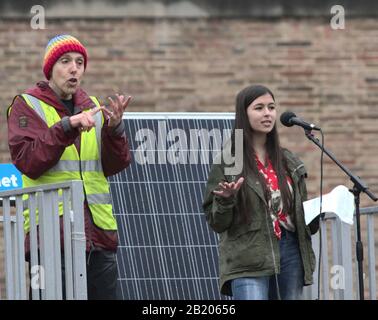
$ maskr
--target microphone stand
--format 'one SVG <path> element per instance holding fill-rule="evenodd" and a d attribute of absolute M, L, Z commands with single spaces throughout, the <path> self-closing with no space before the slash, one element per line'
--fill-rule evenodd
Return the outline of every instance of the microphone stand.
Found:
<path fill-rule="evenodd" d="M 357 176 L 356 176 L 348 169 L 343 165 L 328 151 L 320 144 L 318 139 L 314 137 L 310 130 L 305 129 L 305 133 L 306 137 L 314 143 L 336 163 L 350 178 L 353 184 L 353 189 L 348 190 L 354 195 L 356 216 L 356 227 L 357 231 L 356 250 L 356 256 L 358 264 L 359 293 L 360 300 L 364 300 L 364 294 L 363 271 L 363 245 L 361 240 L 360 217 L 360 193 L 363 192 L 367 194 L 373 201 L 377 201 L 378 199 L 374 194 L 369 191 L 367 185 Z"/>

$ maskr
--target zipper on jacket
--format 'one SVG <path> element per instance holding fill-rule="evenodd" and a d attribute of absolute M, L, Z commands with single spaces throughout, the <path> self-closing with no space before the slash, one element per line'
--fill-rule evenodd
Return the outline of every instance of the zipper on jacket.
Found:
<path fill-rule="evenodd" d="M 265 211 L 266 213 L 266 219 L 265 219 L 268 232 L 268 236 L 271 249 L 272 256 L 274 268 L 274 274 L 276 285 L 277 300 L 281 300 L 279 285 L 278 280 L 278 268 L 276 262 L 276 258 L 273 246 L 272 235 L 274 232 L 272 233 L 271 227 L 272 223 L 270 216 L 269 211 L 270 210 L 267 206 Z"/>
<path fill-rule="evenodd" d="M 271 228 L 270 228 L 268 219 L 271 219 L 267 217 L 267 219 L 265 219 L 267 228 L 268 230 L 268 236 L 271 250 L 273 261 L 274 269 L 274 273 L 277 274 L 278 272 L 278 268 L 276 262 L 276 257 L 274 251 L 272 237 Z M 267 216 L 268 214 L 266 210 Z"/>

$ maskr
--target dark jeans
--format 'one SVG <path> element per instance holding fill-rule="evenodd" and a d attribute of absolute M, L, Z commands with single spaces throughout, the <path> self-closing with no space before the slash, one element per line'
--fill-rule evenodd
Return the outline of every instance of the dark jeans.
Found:
<path fill-rule="evenodd" d="M 303 280 L 304 274 L 303 266 L 299 249 L 297 234 L 282 228 L 282 236 L 279 242 L 280 252 L 280 272 L 277 276 L 280 298 L 283 300 L 297 300 L 301 298 L 304 284 Z M 277 294 L 277 289 L 275 275 L 269 276 L 243 278 L 233 279 L 231 283 L 233 295 L 234 300 L 259 300 L 278 299 Z"/>
<path fill-rule="evenodd" d="M 118 276 L 116 260 L 116 253 L 104 250 L 94 250 L 87 254 L 87 288 L 88 300 L 117 300 L 117 280 Z M 64 257 L 62 254 L 62 279 L 63 299 L 65 299 L 65 274 Z M 29 297 L 32 298 L 31 287 L 30 288 Z M 29 262 L 29 273 L 30 275 L 31 267 Z M 41 295 L 41 289 L 40 291 L 40 297 Z"/>

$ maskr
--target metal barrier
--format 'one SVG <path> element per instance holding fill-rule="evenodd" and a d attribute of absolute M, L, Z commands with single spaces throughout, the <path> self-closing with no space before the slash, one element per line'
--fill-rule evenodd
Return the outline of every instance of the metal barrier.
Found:
<path fill-rule="evenodd" d="M 63 183 L 52 184 L 1 192 L 3 216 L 0 216 L 0 220 L 3 224 L 6 298 L 10 300 L 22 300 L 27 299 L 27 287 L 25 262 L 24 233 L 24 222 L 23 211 L 29 208 L 30 216 L 30 270 L 31 276 L 30 283 L 32 299 L 63 299 L 62 285 L 60 229 L 59 204 L 63 207 L 64 253 L 65 281 L 65 299 L 87 299 L 86 264 L 84 222 L 83 204 L 84 200 L 82 181 L 71 181 Z M 11 214 L 11 198 L 15 198 L 15 216 Z M 27 200 L 22 200 L 25 195 L 29 196 Z M 38 212 L 38 222 L 36 214 Z"/>
<path fill-rule="evenodd" d="M 27 299 L 26 263 L 22 263 L 25 257 L 24 242 L 23 211 L 28 208 L 30 212 L 31 285 L 32 299 L 62 299 L 61 254 L 59 215 L 59 201 L 63 207 L 65 286 L 65 299 L 87 299 L 85 239 L 83 209 L 84 194 L 81 180 L 61 183 L 1 192 L 3 216 L 0 216 L 0 220 L 3 224 L 5 263 L 5 276 L 6 298 L 10 300 Z M 333 214 L 326 214 L 325 219 L 321 222 L 321 242 L 319 242 L 319 232 L 312 237 L 312 241 L 317 260 L 313 286 L 305 287 L 304 294 L 304 299 L 318 299 L 318 279 L 319 243 L 321 246 L 320 299 L 327 300 L 331 299 L 340 300 L 358 299 L 358 290 L 354 290 L 358 285 L 357 270 L 355 261 L 354 234 L 351 230 L 354 226 L 343 223 Z M 375 254 L 374 219 L 378 211 L 378 207 L 361 208 L 361 215 L 366 218 L 366 241 L 363 240 L 365 257 L 364 262 L 364 271 L 368 270 L 367 276 L 368 286 L 368 298 L 375 300 L 377 296 L 376 287 L 376 263 Z M 11 200 L 15 198 L 15 215 L 11 215 Z M 39 239 L 37 239 L 37 230 L 36 211 L 39 217 L 38 223 Z M 23 200 L 23 195 L 28 195 L 28 200 Z"/>
<path fill-rule="evenodd" d="M 321 242 L 319 242 L 319 232 L 312 236 L 312 242 L 316 257 L 316 268 L 314 274 L 314 285 L 305 288 L 304 293 L 304 299 L 310 300 L 317 299 L 328 300 L 332 299 L 337 300 L 348 300 L 359 299 L 358 284 L 358 274 L 355 251 L 355 242 L 356 234 L 350 229 L 355 228 L 355 224 L 351 226 L 340 221 L 338 217 L 333 214 L 326 214 L 324 220 L 320 221 L 321 233 Z M 374 221 L 375 217 L 378 213 L 378 207 L 361 208 L 361 218 L 366 218 L 366 234 L 363 234 L 364 256 L 364 282 L 368 284 L 368 293 L 365 289 L 365 298 L 373 300 L 377 299 L 376 284 L 376 268 L 374 231 L 375 227 Z M 321 247 L 321 272 L 319 273 L 318 268 L 320 245 Z M 320 289 L 318 292 L 318 279 L 320 273 Z"/>

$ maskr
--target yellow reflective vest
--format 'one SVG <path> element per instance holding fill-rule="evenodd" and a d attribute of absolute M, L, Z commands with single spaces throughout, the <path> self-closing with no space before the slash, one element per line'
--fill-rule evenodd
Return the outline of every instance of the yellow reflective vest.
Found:
<path fill-rule="evenodd" d="M 108 182 L 103 172 L 101 160 L 101 130 L 104 120 L 102 112 L 98 112 L 95 116 L 95 127 L 88 131 L 81 132 L 80 155 L 74 144 L 66 147 L 58 163 L 37 179 L 32 179 L 22 174 L 23 184 L 24 187 L 32 187 L 43 184 L 56 183 L 73 180 L 83 180 L 84 191 L 95 225 L 104 230 L 117 230 L 117 224 L 113 214 L 109 186 Z M 62 119 L 54 107 L 28 94 L 23 94 L 22 96 L 26 102 L 46 123 L 49 128 Z M 30 229 L 29 210 L 24 210 L 24 216 L 25 220 L 24 225 L 24 229 L 28 232 Z M 59 204 L 59 215 L 63 215 L 63 206 L 61 202 Z M 94 97 L 90 97 L 95 104 L 99 106 L 98 100 Z"/>

